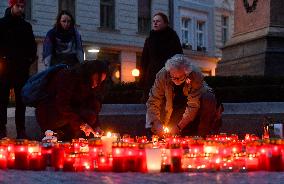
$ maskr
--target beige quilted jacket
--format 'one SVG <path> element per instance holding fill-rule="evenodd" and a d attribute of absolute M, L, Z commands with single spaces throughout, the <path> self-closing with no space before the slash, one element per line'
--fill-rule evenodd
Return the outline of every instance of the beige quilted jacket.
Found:
<path fill-rule="evenodd" d="M 147 108 L 146 119 L 146 128 L 151 128 L 151 123 L 160 120 L 161 113 L 162 111 L 164 115 L 163 121 L 164 125 L 168 125 L 173 109 L 173 87 L 174 83 L 171 80 L 168 72 L 163 68 L 157 73 L 155 82 L 151 89 L 149 94 L 149 98 L 146 104 Z M 184 94 L 187 96 L 187 106 L 182 119 L 179 124 L 181 128 L 185 127 L 189 122 L 193 121 L 197 113 L 200 106 L 200 98 L 202 94 L 206 92 L 211 90 L 203 79 L 204 79 L 203 75 L 197 67 L 193 66 L 193 70 L 189 78 L 191 81 L 190 83 L 186 83 L 183 89 Z"/>

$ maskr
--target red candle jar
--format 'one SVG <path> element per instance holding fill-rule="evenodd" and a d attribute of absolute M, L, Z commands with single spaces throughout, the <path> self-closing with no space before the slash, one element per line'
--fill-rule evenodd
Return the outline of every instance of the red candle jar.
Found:
<path fill-rule="evenodd" d="M 5 141 L 1 141 L 0 139 L 0 169 L 7 169 L 7 143 L 6 145 Z"/>
<path fill-rule="evenodd" d="M 281 149 L 282 161 L 282 172 L 284 169 L 284 139 L 281 140 L 281 146 L 280 144 Z"/>
<path fill-rule="evenodd" d="M 259 160 L 258 155 L 254 154 L 248 154 L 246 157 L 245 164 L 246 162 L 246 169 L 249 171 L 255 171 L 259 170 Z"/>
<path fill-rule="evenodd" d="M 71 148 L 71 152 L 76 154 L 80 152 L 80 141 L 77 139 L 72 139 Z"/>
<path fill-rule="evenodd" d="M 9 139 L 10 138 L 6 138 L 2 139 L 3 143 L 5 143 L 7 147 L 7 165 L 8 169 L 14 169 L 15 159 L 15 140 Z"/>
<path fill-rule="evenodd" d="M 29 169 L 29 162 L 28 155 L 29 157 L 28 150 L 28 140 L 24 140 L 18 139 L 15 143 L 15 169 L 25 170 Z"/>
<path fill-rule="evenodd" d="M 171 172 L 180 172 L 182 171 L 181 164 L 182 166 L 181 161 L 181 160 L 183 153 L 183 151 L 180 144 L 178 143 L 176 144 L 172 144 L 171 147 L 171 164 L 172 162 L 171 168 Z"/>
<path fill-rule="evenodd" d="M 77 139 L 72 139 L 71 150 L 71 152 L 76 154 L 79 153 L 88 153 L 89 151 L 88 140 L 81 138 Z"/>
<path fill-rule="evenodd" d="M 64 150 L 65 146 L 63 145 L 67 143 L 56 143 L 58 144 L 54 144 L 51 155 L 51 166 L 55 169 L 53 170 L 58 171 L 63 169 L 64 162 L 65 148 Z"/>
<path fill-rule="evenodd" d="M 140 144 L 141 143 L 145 144 L 145 143 L 149 142 L 148 141 L 146 136 L 142 136 L 140 137 L 136 136 L 136 142 Z"/>
<path fill-rule="evenodd" d="M 113 160 L 111 155 L 104 156 L 106 155 L 103 154 L 99 154 L 98 157 L 98 164 L 97 164 L 98 166 L 97 171 L 104 172 L 108 172 L 112 171 L 112 162 Z"/>
<path fill-rule="evenodd" d="M 188 151 L 189 147 L 190 138 L 187 136 L 185 137 L 181 140 L 181 146 L 184 150 Z"/>
<path fill-rule="evenodd" d="M 269 166 L 268 170 L 271 171 L 282 171 L 282 161 L 281 144 L 281 140 L 279 139 L 272 139 L 271 138 L 270 143 L 268 146 L 268 155 L 267 155 L 269 162 Z"/>
<path fill-rule="evenodd" d="M 146 173 L 147 171 L 146 155 L 145 151 L 145 147 L 146 143 L 140 143 L 138 146 L 137 154 L 136 167 L 135 167 L 137 172 L 141 172 Z"/>
<path fill-rule="evenodd" d="M 51 161 L 52 152 L 54 144 L 50 142 L 44 142 L 43 144 L 42 142 L 41 148 L 41 152 L 42 156 L 45 161 L 46 166 L 50 166 L 48 167 L 52 166 Z"/>
<path fill-rule="evenodd" d="M 257 135 L 251 134 L 246 134 L 245 137 L 245 142 L 250 142 L 254 141 L 259 140 L 259 137 L 255 136 Z"/>
<path fill-rule="evenodd" d="M 258 149 L 257 153 L 258 151 L 259 166 L 259 170 L 269 170 L 269 165 L 270 163 L 268 159 L 268 155 L 270 154 L 269 152 L 269 148 L 268 144 L 267 144 L 264 142 L 259 142 Z"/>
<path fill-rule="evenodd" d="M 130 135 L 126 135 L 128 134 L 124 135 L 123 134 L 122 141 L 122 142 L 129 143 L 134 143 L 134 138 L 131 138 Z"/>
<path fill-rule="evenodd" d="M 81 154 L 76 154 L 75 159 L 75 161 L 73 165 L 74 169 L 74 171 L 78 172 L 83 171 L 88 171 L 93 169 L 93 164 L 92 166 L 91 160 L 89 156 L 89 154 L 85 153 L 79 153 Z"/>
<path fill-rule="evenodd" d="M 65 154 L 63 166 L 63 171 L 75 171 L 75 167 L 74 166 L 77 155 L 73 153 L 68 153 L 70 154 Z"/>
<path fill-rule="evenodd" d="M 218 143 L 214 141 L 206 141 L 204 144 L 204 148 L 203 146 L 204 150 L 205 156 L 210 155 L 214 155 L 219 153 L 219 150 Z"/>
<path fill-rule="evenodd" d="M 44 158 L 41 153 L 41 148 L 39 142 L 35 141 L 30 141 L 28 146 L 29 160 L 29 169 L 32 170 L 45 170 L 46 166 L 46 162 L 45 162 Z"/>
<path fill-rule="evenodd" d="M 246 171 L 246 158 L 245 153 L 237 153 L 233 154 L 232 160 L 233 162 L 233 166 L 234 170 L 239 171 Z"/>
<path fill-rule="evenodd" d="M 127 171 L 126 164 L 127 157 L 126 153 L 128 145 L 128 143 L 118 142 L 114 142 L 112 148 L 112 153 L 113 159 L 112 168 L 113 172 L 125 172 Z"/>
<path fill-rule="evenodd" d="M 126 170 L 129 171 L 133 172 L 137 171 L 136 165 L 138 156 L 137 153 L 138 155 L 138 144 L 136 143 L 129 143 L 125 153 L 126 155 Z"/>
<path fill-rule="evenodd" d="M 204 140 L 202 139 L 192 139 L 191 141 L 190 139 L 188 153 L 190 154 L 194 154 L 196 156 L 200 155 L 201 153 L 203 156 L 204 152 Z"/>
<path fill-rule="evenodd" d="M 102 140 L 97 138 L 93 138 L 95 139 L 90 139 L 89 142 L 89 155 L 91 160 L 91 164 L 93 167 L 93 168 L 97 169 L 98 167 L 98 155 L 102 154 L 103 150 Z"/>
<path fill-rule="evenodd" d="M 165 146 L 165 147 L 161 149 L 161 155 L 162 159 L 161 168 L 161 172 L 170 172 L 171 170 L 172 163 L 171 156 L 171 150 L 170 148 Z"/>
<path fill-rule="evenodd" d="M 33 152 L 35 153 L 30 153 L 29 156 L 29 169 L 32 170 L 36 171 L 45 170 L 46 166 L 44 161 L 44 157 L 40 154 L 42 153 L 37 153 Z"/>
<path fill-rule="evenodd" d="M 89 143 L 89 153 L 92 158 L 97 158 L 100 153 L 103 152 L 102 140 L 101 139 L 93 138 L 95 139 L 90 139 L 88 145 Z"/>
<path fill-rule="evenodd" d="M 239 141 L 234 142 L 236 141 L 232 142 L 230 145 L 232 154 L 241 153 L 245 151 L 245 146 L 243 146 L 243 144 Z"/>

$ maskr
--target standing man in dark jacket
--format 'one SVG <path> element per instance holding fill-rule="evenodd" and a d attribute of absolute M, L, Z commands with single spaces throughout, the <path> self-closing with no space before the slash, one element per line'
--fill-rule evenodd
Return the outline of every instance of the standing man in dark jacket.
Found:
<path fill-rule="evenodd" d="M 9 0 L 8 2 L 9 6 L 6 10 L 4 17 L 0 19 L 0 138 L 6 137 L 7 112 L 7 108 L 9 100 L 9 93 L 11 88 L 14 88 L 16 103 L 15 121 L 16 125 L 17 134 L 17 138 L 26 138 L 25 127 L 25 113 L 26 107 L 23 103 L 21 97 L 21 90 L 25 83 L 29 77 L 29 70 L 31 65 L 34 61 L 36 57 L 36 44 L 31 25 L 24 20 L 24 16 L 25 0 Z"/>
<path fill-rule="evenodd" d="M 144 100 L 145 102 L 148 98 L 149 91 L 154 83 L 157 74 L 160 69 L 164 67 L 166 61 L 170 58 L 176 54 L 182 54 L 183 52 L 178 35 L 173 29 L 169 27 L 169 21 L 167 16 L 163 13 L 159 12 L 153 16 L 152 25 L 152 29 L 149 36 L 145 41 L 142 54 L 141 65 L 141 85 L 144 90 Z"/>

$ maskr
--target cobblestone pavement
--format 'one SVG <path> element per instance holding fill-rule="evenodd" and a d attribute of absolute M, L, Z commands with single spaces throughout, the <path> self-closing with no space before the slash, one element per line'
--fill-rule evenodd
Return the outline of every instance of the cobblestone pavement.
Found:
<path fill-rule="evenodd" d="M 132 173 L 119 173 L 87 172 L 66 172 L 40 171 L 29 171 L 7 170 L 6 171 L 0 170 L 0 184 L 4 183 L 15 184 L 19 183 L 24 184 L 38 184 L 36 183 L 45 184 L 43 183 L 54 184 L 60 183 L 77 184 L 93 183 L 98 184 L 98 183 L 109 184 L 164 184 L 168 183 L 172 184 L 187 183 L 205 183 L 230 184 L 234 183 L 243 184 L 249 184 L 253 183 L 260 184 L 277 184 L 284 183 L 284 172 L 259 172 L 237 173 L 220 172 L 212 173 L 160 173 L 154 174 Z"/>

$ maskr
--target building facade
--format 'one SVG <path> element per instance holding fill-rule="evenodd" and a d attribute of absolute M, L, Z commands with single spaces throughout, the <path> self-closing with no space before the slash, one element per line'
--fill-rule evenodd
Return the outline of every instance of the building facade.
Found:
<path fill-rule="evenodd" d="M 196 65 L 200 67 L 202 71 L 205 75 L 215 75 L 215 71 L 217 64 L 220 60 L 222 56 L 221 52 L 221 48 L 225 45 L 226 41 L 231 37 L 233 28 L 233 15 L 234 5 L 233 0 L 175 0 L 173 4 L 173 20 L 173 25 L 174 29 L 178 32 L 184 49 L 184 53 L 190 57 Z"/>
<path fill-rule="evenodd" d="M 170 17 L 172 27 L 177 31 L 184 48 L 184 53 L 190 57 L 202 70 L 206 75 L 215 75 L 216 64 L 221 56 L 220 48 L 223 46 L 222 34 L 228 39 L 232 29 L 231 24 L 233 8 L 232 0 L 133 0 L 49 0 L 27 0 L 26 13 L 26 19 L 32 24 L 38 45 L 38 54 L 39 58 L 34 71 L 42 71 L 45 67 L 42 62 L 42 42 L 48 30 L 51 29 L 55 22 L 57 14 L 60 10 L 65 9 L 69 10 L 75 18 L 78 29 L 82 36 L 86 60 L 95 58 L 109 61 L 111 66 L 112 78 L 114 82 L 133 82 L 135 78 L 132 73 L 133 69 L 139 68 L 139 63 L 144 42 L 151 28 L 151 19 L 154 14 L 158 12 L 163 12 Z M 0 1 L 0 15 L 3 15 L 7 6 L 7 1 Z M 221 32 L 226 29 L 225 33 Z"/>

